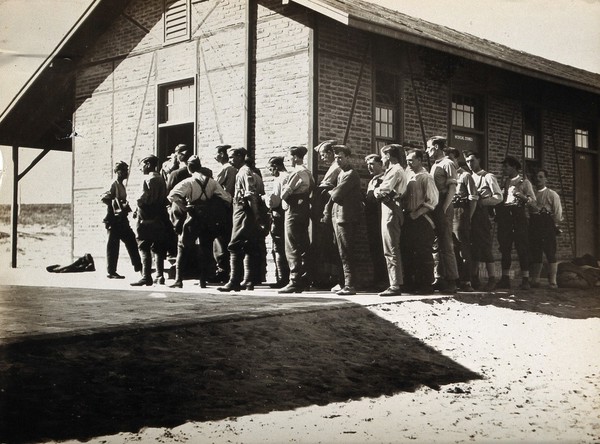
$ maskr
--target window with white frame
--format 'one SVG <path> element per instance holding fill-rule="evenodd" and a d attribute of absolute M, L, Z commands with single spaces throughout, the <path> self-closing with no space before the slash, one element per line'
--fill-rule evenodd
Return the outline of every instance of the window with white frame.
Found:
<path fill-rule="evenodd" d="M 399 142 L 399 134 L 398 127 L 399 123 L 397 105 L 397 82 L 396 77 L 392 74 L 380 71 L 376 71 L 374 122 L 375 147 L 378 152 L 385 145 Z"/>
<path fill-rule="evenodd" d="M 449 145 L 463 152 L 477 153 L 480 157 L 483 167 L 486 163 L 487 159 L 485 125 L 485 114 L 484 99 L 479 95 L 460 92 L 454 92 L 451 97 L 449 109 L 450 115 L 450 132 Z"/>
<path fill-rule="evenodd" d="M 542 165 L 541 123 L 540 111 L 536 107 L 530 106 L 524 106 L 522 111 L 523 135 L 523 147 L 524 173 L 529 174 L 535 174 Z"/>
<path fill-rule="evenodd" d="M 159 158 L 164 159 L 173 152 L 174 146 L 182 143 L 194 148 L 194 133 L 196 113 L 196 90 L 194 79 L 187 79 L 179 82 L 172 83 L 159 86 L 158 97 L 158 154 Z"/>
<path fill-rule="evenodd" d="M 530 133 L 525 131 L 524 136 L 524 155 L 525 159 L 530 160 L 536 160 L 536 153 L 535 134 Z"/>
<path fill-rule="evenodd" d="M 478 106 L 477 99 L 469 96 L 454 94 L 452 100 L 451 112 L 452 118 L 452 127 L 459 127 L 471 129 L 476 129 L 477 119 L 476 115 L 479 111 Z"/>
<path fill-rule="evenodd" d="M 189 39 L 191 34 L 191 15 L 190 0 L 164 0 L 164 43 L 174 43 Z"/>
<path fill-rule="evenodd" d="M 575 131 L 575 147 L 577 148 L 584 149 L 588 149 L 590 148 L 589 137 L 589 130 L 580 128 L 576 128 Z"/>

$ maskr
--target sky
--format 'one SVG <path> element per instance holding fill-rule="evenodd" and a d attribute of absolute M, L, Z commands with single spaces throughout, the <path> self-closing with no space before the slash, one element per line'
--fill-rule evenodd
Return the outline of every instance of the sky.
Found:
<path fill-rule="evenodd" d="M 369 0 L 395 10 L 546 58 L 600 74 L 600 0 Z M 90 0 L 0 0 L 0 111 L 4 110 L 11 99 L 20 89 L 22 84 L 53 48 L 53 44 L 70 28 L 77 17 L 83 13 Z M 71 200 L 71 154 L 54 152 L 47 155 L 20 183 L 21 203 L 65 203 Z M 12 173 L 11 148 L 0 146 L 0 204 L 12 202 Z M 39 150 L 21 149 L 20 160 L 21 171 L 39 154 Z M 16 24 L 27 23 L 26 32 Z M 40 183 L 53 183 L 52 187 L 40 186 Z M 33 9 L 39 14 L 31 15 Z"/>

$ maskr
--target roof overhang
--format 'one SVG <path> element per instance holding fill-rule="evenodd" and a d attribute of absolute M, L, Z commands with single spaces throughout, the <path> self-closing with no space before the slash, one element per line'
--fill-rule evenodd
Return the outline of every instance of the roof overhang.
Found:
<path fill-rule="evenodd" d="M 524 75 L 600 95 L 600 75 L 562 64 L 517 50 L 436 24 L 413 18 L 377 5 L 366 4 L 360 0 L 351 0 L 347 3 L 343 0 L 282 0 L 284 5 L 292 2 L 305 7 L 347 26 L 375 34 L 441 51 L 481 63 Z M 366 9 L 384 11 L 399 19 L 395 21 L 370 12 Z M 463 38 L 466 41 L 476 42 L 477 46 L 462 43 Z M 476 50 L 477 47 L 483 48 L 488 47 L 490 51 Z M 414 23 L 407 24 L 405 19 L 411 19 Z M 519 63 L 517 59 L 526 62 L 528 58 L 530 63 Z M 436 32 L 427 33 L 428 27 Z M 346 7 L 350 2 L 355 8 Z M 577 77 L 586 79 L 580 82 Z"/>
<path fill-rule="evenodd" d="M 4 145 L 65 151 L 72 151 L 71 139 L 73 131 L 71 119 L 75 109 L 75 76 L 77 65 L 89 47 L 100 34 L 106 30 L 115 17 L 123 11 L 129 1 L 119 0 L 90 0 L 89 4 L 73 26 L 67 31 L 51 53 L 44 60 L 3 110 L 0 110 L 0 145 Z"/>

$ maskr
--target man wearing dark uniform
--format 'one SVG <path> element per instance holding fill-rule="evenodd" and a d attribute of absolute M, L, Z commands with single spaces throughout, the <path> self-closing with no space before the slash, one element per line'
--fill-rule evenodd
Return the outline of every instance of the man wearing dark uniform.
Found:
<path fill-rule="evenodd" d="M 289 280 L 289 267 L 285 253 L 285 236 L 284 221 L 285 213 L 282 204 L 281 198 L 284 185 L 288 177 L 288 173 L 284 165 L 284 157 L 280 156 L 273 156 L 268 161 L 268 167 L 274 178 L 272 185 L 271 192 L 265 196 L 265 201 L 269 209 L 272 221 L 270 231 L 272 242 L 272 253 L 275 265 L 276 282 L 270 287 L 275 288 L 281 288 L 288 284 Z"/>
<path fill-rule="evenodd" d="M 153 283 L 165 284 L 164 271 L 164 263 L 166 256 L 166 249 L 165 242 L 167 230 L 171 229 L 171 225 L 167 211 L 167 193 L 165 181 L 157 171 L 159 161 L 156 156 L 151 155 L 142 159 L 140 169 L 145 176 L 142 186 L 142 191 L 137 200 L 137 208 L 134 216 L 137 216 L 137 223 L 136 227 L 138 244 L 142 262 L 142 279 L 130 285 L 135 286 L 152 285 L 152 256 L 154 255 L 157 276 Z"/>
<path fill-rule="evenodd" d="M 285 210 L 284 226 L 285 230 L 285 250 L 290 270 L 290 281 L 287 286 L 279 290 L 279 293 L 298 293 L 303 291 L 306 285 L 305 276 L 307 255 L 310 241 L 308 230 L 310 218 L 310 196 L 315 186 L 313 177 L 309 170 L 302 164 L 307 151 L 306 147 L 298 146 L 289 148 L 289 154 L 291 159 L 292 169 L 282 191 L 283 206 Z"/>
<path fill-rule="evenodd" d="M 192 153 L 188 146 L 184 144 L 179 144 L 175 147 L 174 151 L 162 165 L 160 172 L 161 175 L 165 181 L 166 184 L 169 185 L 169 176 L 173 173 L 179 170 L 184 172 L 182 174 L 187 174 L 186 162 Z"/>
<path fill-rule="evenodd" d="M 123 183 L 129 177 L 129 166 L 124 162 L 121 161 L 116 163 L 114 168 L 117 178 L 112 184 L 109 191 L 105 192 L 101 197 L 101 201 L 107 205 L 107 214 L 104 221 L 108 233 L 107 250 L 107 277 L 110 279 L 121 279 L 125 278 L 117 273 L 117 266 L 121 241 L 125 244 L 133 266 L 136 272 L 142 269 L 140 256 L 134 233 L 129 223 L 128 216 L 131 209 L 127 200 L 127 193 Z"/>
<path fill-rule="evenodd" d="M 249 256 L 250 266 L 254 270 L 258 265 L 258 225 L 259 221 L 258 204 L 258 197 L 254 173 L 246 163 L 246 156 L 247 152 L 245 148 L 229 149 L 230 162 L 237 170 L 233 201 L 232 230 L 231 238 L 228 248 L 230 255 L 230 275 L 229 280 L 224 286 L 218 287 L 219 292 L 241 291 L 241 283 L 244 276 L 244 256 Z"/>

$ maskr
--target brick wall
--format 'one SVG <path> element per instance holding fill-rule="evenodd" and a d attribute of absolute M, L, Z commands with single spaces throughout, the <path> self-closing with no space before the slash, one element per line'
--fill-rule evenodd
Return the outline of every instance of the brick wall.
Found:
<path fill-rule="evenodd" d="M 353 166 L 361 174 L 364 189 L 369 178 L 362 158 L 374 150 L 372 112 L 375 70 L 382 68 L 393 71 L 399 79 L 401 133 L 398 142 L 422 145 L 421 122 L 427 137 L 449 133 L 449 102 L 454 84 L 483 96 L 486 104 L 486 138 L 489 172 L 500 173 L 500 164 L 506 153 L 522 157 L 522 105 L 536 100 L 527 86 L 537 81 L 444 55 L 432 50 L 380 39 L 315 14 L 295 4 L 282 5 L 279 0 L 261 0 L 256 7 L 256 41 L 254 45 L 256 82 L 252 87 L 252 108 L 256 115 L 252 131 L 257 164 L 262 170 L 268 187 L 271 180 L 264 167 L 269 156 L 285 153 L 287 147 L 298 144 L 311 147 L 313 127 L 317 135 L 315 143 L 330 138 L 342 141 L 347 132 L 347 144 L 354 152 Z M 211 0 L 192 3 L 192 39 L 182 43 L 163 46 L 162 0 L 133 0 L 125 13 L 147 29 L 148 33 L 121 15 L 91 49 L 77 72 L 75 125 L 80 137 L 74 139 L 74 256 L 88 252 L 103 258 L 105 237 L 101 222 L 105 210 L 98 198 L 112 180 L 112 165 L 119 159 L 133 164 L 128 189 L 132 200 L 141 184 L 142 177 L 137 168 L 138 159 L 157 150 L 157 92 L 160 84 L 194 77 L 197 83 L 196 150 L 205 165 L 216 170 L 214 147 L 219 143 L 243 146 L 245 118 L 246 4 L 245 0 Z M 561 192 L 569 229 L 573 229 L 573 204 L 572 119 L 576 112 L 576 104 L 568 102 L 567 90 L 560 101 L 538 100 L 542 118 L 543 166 L 551 171 L 550 186 Z M 559 241 L 559 257 L 570 257 L 571 251 L 567 229 Z M 368 257 L 364 227 L 361 223 L 360 257 Z M 316 83 L 316 122 L 312 122 L 312 81 Z M 312 78 L 312 51 L 317 53 L 316 65 L 317 79 Z M 327 167 L 315 162 L 315 171 L 321 178 Z M 366 260 L 361 265 L 364 276 L 370 276 L 370 264 Z M 314 26 L 317 48 L 311 47 L 311 30 Z"/>
<path fill-rule="evenodd" d="M 221 1 L 215 9 L 215 1 L 192 3 L 192 40 L 163 47 L 162 0 L 136 0 L 127 7 L 126 14 L 147 29 L 147 33 L 121 15 L 90 50 L 77 72 L 76 97 L 78 106 L 74 116 L 75 125 L 81 137 L 74 140 L 73 162 L 74 174 L 74 256 L 85 250 L 98 257 L 105 257 L 105 235 L 102 223 L 106 207 L 98 201 L 100 194 L 106 190 L 113 178 L 112 166 L 117 159 L 130 163 L 131 174 L 127 188 L 130 199 L 134 200 L 141 186 L 142 176 L 137 167 L 139 159 L 148 154 L 157 152 L 157 87 L 164 83 L 197 77 L 197 151 L 207 166 L 215 168 L 213 146 L 224 141 L 236 146 L 243 143 L 243 125 L 245 38 L 244 24 L 245 4 L 243 0 Z"/>

